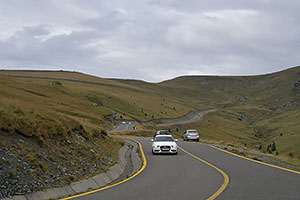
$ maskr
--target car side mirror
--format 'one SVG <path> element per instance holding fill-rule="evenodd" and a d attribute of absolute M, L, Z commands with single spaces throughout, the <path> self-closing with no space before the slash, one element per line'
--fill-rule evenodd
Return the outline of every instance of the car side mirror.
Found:
<path fill-rule="evenodd" d="M 178 139 L 175 139 L 175 142 L 178 142 Z"/>
<path fill-rule="evenodd" d="M 155 140 L 151 139 L 151 143 L 152 142 Z"/>

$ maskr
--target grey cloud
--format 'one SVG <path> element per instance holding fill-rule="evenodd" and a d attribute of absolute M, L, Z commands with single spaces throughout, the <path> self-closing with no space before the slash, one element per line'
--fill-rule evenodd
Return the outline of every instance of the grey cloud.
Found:
<path fill-rule="evenodd" d="M 122 25 L 128 20 L 125 14 L 117 10 L 111 10 L 110 12 L 106 13 L 104 14 L 106 15 L 97 18 L 93 18 L 85 21 L 82 21 L 81 24 L 89 27 L 98 31 L 103 32 L 108 32 L 118 28 Z"/>
<path fill-rule="evenodd" d="M 300 33 L 298 8 L 300 3 L 293 0 L 289 1 L 247 0 L 243 1 L 233 0 L 224 1 L 218 0 L 205 1 L 191 0 L 187 1 L 175 0 L 158 1 L 136 0 L 129 1 L 111 0 L 98 1 L 94 0 L 87 2 L 78 0 L 62 1 L 57 0 L 38 3 L 34 1 L 26 0 L 27 4 L 23 5 L 14 1 L 5 2 L 0 7 L 0 19 L 8 21 L 0 24 L 0 35 L 11 35 L 5 38 L 0 38 L 0 65 L 4 68 L 29 68 L 66 69 L 80 71 L 104 77 L 131 78 L 143 79 L 150 81 L 157 81 L 185 74 L 196 74 L 200 75 L 209 74 L 227 75 L 242 74 L 258 74 L 276 71 L 299 63 Z M 8 12 L 12 7 L 16 7 L 13 12 Z"/>
<path fill-rule="evenodd" d="M 42 41 L 38 36 L 51 33 L 47 30 L 48 26 L 44 25 L 40 25 L 36 27 L 25 27 L 21 30 L 16 32 L 13 36 L 5 41 L 0 43 L 0 50 L 1 52 L 0 57 L 1 61 L 5 63 L 14 67 L 19 66 L 25 67 L 40 66 L 47 67 L 54 66 L 58 67 L 71 65 L 76 66 L 76 65 L 85 64 L 86 61 L 88 61 L 90 56 L 97 55 L 97 51 L 93 49 L 89 49 L 84 47 L 85 44 L 89 42 L 93 35 L 88 32 L 73 32 L 68 35 L 64 34 L 52 37 L 46 41 Z"/>

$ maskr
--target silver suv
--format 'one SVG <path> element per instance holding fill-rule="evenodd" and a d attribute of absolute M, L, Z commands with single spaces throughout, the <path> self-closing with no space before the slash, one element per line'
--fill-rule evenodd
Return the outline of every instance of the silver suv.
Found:
<path fill-rule="evenodd" d="M 186 131 L 183 136 L 183 139 L 184 141 L 193 140 L 199 141 L 199 135 L 198 131 L 193 129 L 194 130 L 186 130 Z"/>

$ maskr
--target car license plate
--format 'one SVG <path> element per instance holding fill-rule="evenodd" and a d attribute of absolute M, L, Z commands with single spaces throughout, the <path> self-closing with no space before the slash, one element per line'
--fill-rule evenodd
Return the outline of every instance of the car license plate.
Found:
<path fill-rule="evenodd" d="M 170 150 L 167 148 L 162 148 L 163 151 Z"/>

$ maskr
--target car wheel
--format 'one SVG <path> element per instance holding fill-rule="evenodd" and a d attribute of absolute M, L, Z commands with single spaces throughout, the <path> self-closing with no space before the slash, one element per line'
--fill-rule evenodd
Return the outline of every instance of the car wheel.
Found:
<path fill-rule="evenodd" d="M 156 155 L 155 154 L 152 150 L 152 155 Z"/>

